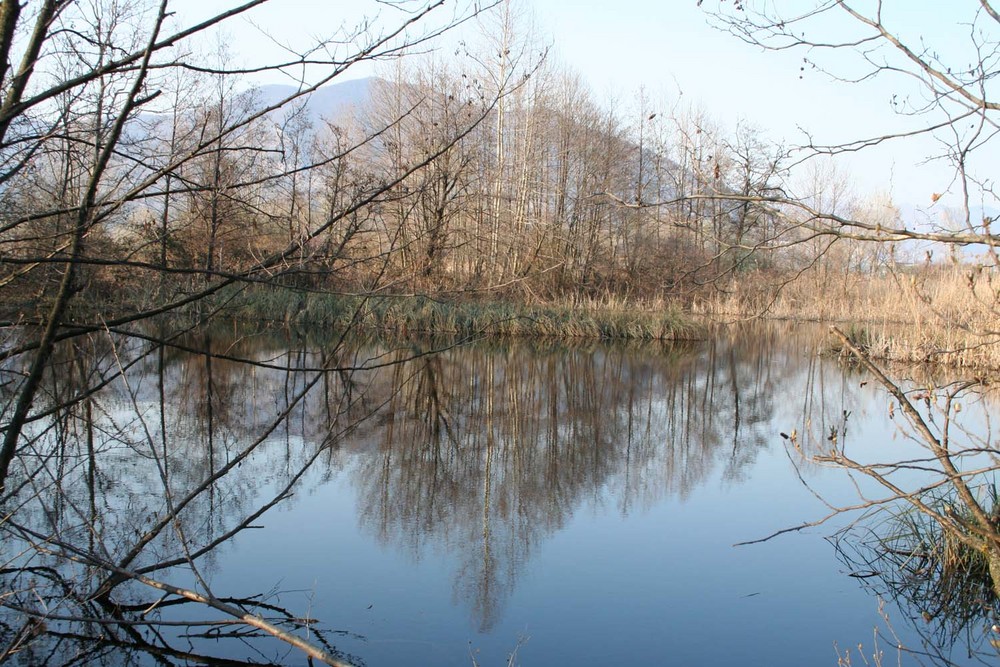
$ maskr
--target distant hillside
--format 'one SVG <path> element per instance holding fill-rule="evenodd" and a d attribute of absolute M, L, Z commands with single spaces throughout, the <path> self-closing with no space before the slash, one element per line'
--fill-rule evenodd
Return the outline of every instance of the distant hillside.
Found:
<path fill-rule="evenodd" d="M 371 77 L 338 82 L 320 88 L 304 98 L 307 116 L 314 123 L 339 116 L 352 109 L 365 105 L 369 100 L 373 84 L 377 79 Z M 274 105 L 296 93 L 297 88 L 289 85 L 272 84 L 255 88 L 251 92 L 255 99 L 255 103 L 262 107 Z"/>

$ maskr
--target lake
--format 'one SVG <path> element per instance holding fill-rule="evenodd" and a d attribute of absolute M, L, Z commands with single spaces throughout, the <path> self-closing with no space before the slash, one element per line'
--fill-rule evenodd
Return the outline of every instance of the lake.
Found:
<path fill-rule="evenodd" d="M 873 650 L 883 651 L 882 664 L 968 664 L 995 656 L 987 610 L 962 621 L 908 598 L 850 538 L 885 525 L 884 514 L 862 519 L 842 541 L 827 539 L 860 517 L 855 512 L 758 543 L 735 546 L 829 516 L 831 506 L 852 505 L 876 492 L 870 481 L 809 459 L 837 447 L 882 460 L 902 461 L 912 445 L 912 431 L 890 410 L 891 398 L 866 372 L 825 353 L 830 337 L 804 326 L 730 328 L 707 341 L 671 344 L 403 341 L 344 339 L 317 331 L 249 330 L 232 324 L 174 337 L 168 346 L 98 335 L 61 353 L 29 433 L 32 443 L 6 508 L 2 553 L 6 608 L 0 611 L 0 638 L 13 665 L 307 664 L 303 654 L 272 637 L 224 622 L 225 615 L 135 582 L 109 582 L 99 561 L 214 597 L 274 620 L 298 619 L 292 630 L 357 665 L 749 664 L 802 665 L 873 664 Z M 972 439 L 989 436 L 992 398 L 966 397 L 961 421 Z M 907 388 L 950 380 L 900 368 Z M 900 470 L 899 483 L 920 486 L 928 470 Z M 43 627 L 26 619 L 43 608 L 50 618 Z M 8 362 L 6 380 L 20 369 Z"/>

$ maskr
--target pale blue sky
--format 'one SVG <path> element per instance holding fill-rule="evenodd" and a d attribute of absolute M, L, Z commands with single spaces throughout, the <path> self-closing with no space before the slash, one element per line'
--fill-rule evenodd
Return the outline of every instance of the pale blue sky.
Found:
<path fill-rule="evenodd" d="M 770 137 L 793 144 L 803 140 L 801 128 L 810 132 L 818 143 L 833 143 L 898 129 L 904 121 L 890 112 L 889 99 L 904 90 L 888 81 L 847 85 L 814 70 L 801 71 L 803 51 L 765 52 L 709 26 L 704 10 L 718 5 L 719 0 L 705 0 L 700 9 L 695 0 L 576 0 L 518 0 L 522 8 L 533 15 L 540 39 L 553 45 L 552 56 L 581 73 L 599 99 L 614 96 L 626 106 L 641 86 L 666 109 L 691 104 L 703 109 L 724 126 L 732 127 L 741 117 L 765 131 Z M 859 191 L 889 190 L 899 205 L 930 207 L 932 193 L 947 191 L 951 171 L 938 164 L 917 165 L 938 149 L 928 140 L 892 144 L 842 160 Z M 401 15 L 370 0 L 276 0 L 253 18 L 279 40 L 294 42 L 329 32 L 342 24 L 354 26 L 365 12 L 382 11 L 383 22 Z M 969 28 L 960 22 L 971 19 L 930 0 L 890 0 L 886 2 L 887 22 L 913 40 L 924 36 L 945 50 L 957 48 Z M 231 47 L 239 57 L 250 59 L 273 50 L 273 46 L 242 19 L 227 27 Z M 193 19 L 227 4 L 223 0 L 178 0 L 179 15 Z M 851 71 L 849 61 L 829 52 L 816 55 L 840 71 Z M 794 8 L 812 4 L 811 0 L 788 0 L 779 4 Z M 452 16 L 450 3 L 436 12 L 439 22 Z M 352 71 L 350 78 L 372 75 L 371 68 Z M 947 195 L 934 207 L 938 209 L 955 200 Z M 858 0 L 859 7 L 873 0 Z"/>
<path fill-rule="evenodd" d="M 845 84 L 809 67 L 801 71 L 805 55 L 821 59 L 839 72 L 857 72 L 857 59 L 830 52 L 808 54 L 801 50 L 768 53 L 710 26 L 705 10 L 718 5 L 718 0 L 705 0 L 699 9 L 695 0 L 652 1 L 634 0 L 563 2 L 556 0 L 532 0 L 540 24 L 550 29 L 558 56 L 585 74 L 596 91 L 627 96 L 641 85 L 669 100 L 680 94 L 731 128 L 741 117 L 766 131 L 770 137 L 792 144 L 802 143 L 806 129 L 818 143 L 832 144 L 897 130 L 908 121 L 897 116 L 890 108 L 891 95 L 904 92 L 903 82 L 888 79 L 860 84 Z M 900 142 L 840 160 L 860 191 L 889 189 L 899 204 L 929 207 L 931 194 L 946 191 L 952 171 L 938 164 L 917 166 L 940 149 L 932 141 Z M 958 11 L 941 10 L 942 3 L 925 0 L 887 0 L 885 21 L 918 43 L 922 35 L 952 50 L 963 47 L 968 29 Z M 794 9 L 816 4 L 810 0 L 787 0 L 773 4 Z M 946 196 L 934 208 L 939 208 L 955 200 Z M 941 17 L 953 12 L 954 20 L 942 22 Z M 858 8 L 873 3 L 859 0 Z"/>

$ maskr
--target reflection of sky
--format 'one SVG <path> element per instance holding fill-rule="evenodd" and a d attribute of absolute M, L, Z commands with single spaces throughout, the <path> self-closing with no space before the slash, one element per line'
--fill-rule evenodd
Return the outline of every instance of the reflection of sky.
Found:
<path fill-rule="evenodd" d="M 247 533 L 214 579 L 215 590 L 231 592 L 273 583 L 286 592 L 281 601 L 294 609 L 306 609 L 327 626 L 365 635 L 368 641 L 338 640 L 338 647 L 360 654 L 371 665 L 400 664 L 467 665 L 469 641 L 479 652 L 480 665 L 502 664 L 521 636 L 531 637 L 520 650 L 521 664 L 724 664 L 755 656 L 770 665 L 833 664 L 833 641 L 845 647 L 868 641 L 877 618 L 875 601 L 842 573 L 822 529 L 787 536 L 763 545 L 732 547 L 735 541 L 751 539 L 815 516 L 820 507 L 791 476 L 788 461 L 777 445 L 757 462 L 746 484 L 724 486 L 713 479 L 683 500 L 663 499 L 650 509 L 622 516 L 611 499 L 582 507 L 565 527 L 540 544 L 507 603 L 503 618 L 489 634 L 482 634 L 460 600 L 453 599 L 455 557 L 430 546 L 415 563 L 407 553 L 378 543 L 357 526 L 354 494 L 342 476 L 298 501 L 291 511 L 274 513 L 262 521 L 266 529 Z"/>
<path fill-rule="evenodd" d="M 837 664 L 833 647 L 870 646 L 874 626 L 880 625 L 876 600 L 845 572 L 825 537 L 844 524 L 845 518 L 756 545 L 732 545 L 825 516 L 827 509 L 799 480 L 781 432 L 797 431 L 806 452 L 824 452 L 831 425 L 850 454 L 866 460 L 906 458 L 913 445 L 887 416 L 886 393 L 861 375 L 815 355 L 812 344 L 785 333 L 719 340 L 664 355 L 654 349 L 607 348 L 534 351 L 519 345 L 467 347 L 436 358 L 435 381 L 465 388 L 441 396 L 458 444 L 437 465 L 428 455 L 420 422 L 418 381 L 400 389 L 396 416 L 369 419 L 317 462 L 289 501 L 269 512 L 233 542 L 212 553 L 201 565 L 218 597 L 279 592 L 266 600 L 350 635 L 331 637 L 334 644 L 374 665 L 413 664 L 469 665 L 471 646 L 480 665 L 502 665 L 523 636 L 519 664 Z M 218 488 L 213 507 L 192 508 L 188 521 L 198 540 L 215 533 L 271 496 L 318 446 L 323 413 L 312 396 L 304 410 Z M 282 374 L 258 371 L 251 386 L 241 368 L 216 364 L 213 386 L 233 404 L 218 407 L 219 434 L 240 447 L 275 402 L 285 393 Z M 179 430 L 175 484 L 193 484 L 204 471 L 198 413 L 185 403 L 167 412 Z M 797 470 L 822 497 L 842 505 L 856 502 L 858 496 L 841 471 L 803 463 Z M 183 385 L 196 403 L 203 358 L 173 367 L 167 383 Z M 490 559 L 483 555 L 483 456 L 491 456 Z M 962 423 L 985 429 L 991 406 L 963 400 Z M 144 486 L 140 466 L 128 481 L 130 498 L 146 492 L 155 505 L 155 487 Z M 905 641 L 916 645 L 908 621 L 890 607 L 891 621 Z M 368 387 L 374 404 L 392 385 L 385 373 Z M 109 396 L 104 402 L 117 423 L 127 423 L 128 410 Z M 442 484 L 433 514 L 423 515 L 432 484 Z M 494 438 L 482 439 L 484 406 L 490 405 Z M 196 588 L 191 574 L 178 570 L 163 579 Z M 209 643 L 207 651 L 240 655 L 241 646 Z M 267 656 L 282 654 L 272 642 L 256 642 Z M 518 470 L 513 452 L 532 465 L 552 468 Z M 169 619 L 191 610 L 166 610 Z M 391 422 L 398 441 L 384 435 Z M 382 491 L 399 494 L 379 503 Z M 215 453 L 226 459 L 229 444 Z M 384 464 L 395 474 L 381 477 Z"/>
<path fill-rule="evenodd" d="M 835 643 L 845 650 L 863 642 L 870 656 L 873 628 L 882 625 L 875 600 L 847 575 L 825 539 L 844 519 L 757 545 L 732 546 L 825 515 L 825 507 L 798 481 L 779 431 L 805 431 L 804 418 L 821 434 L 849 409 L 847 447 L 891 457 L 903 452 L 907 441 L 885 417 L 885 394 L 872 384 L 860 388 L 856 374 L 845 380 L 832 362 L 815 361 L 812 369 L 800 364 L 775 389 L 775 414 L 757 430 L 764 446 L 735 479 L 718 466 L 691 488 L 657 495 L 623 512 L 622 486 L 612 484 L 580 501 L 563 525 L 536 542 L 526 562 L 516 564 L 519 573 L 498 620 L 488 632 L 482 632 L 456 579 L 468 554 L 456 554 L 447 543 L 455 538 L 426 537 L 417 553 L 378 539 L 359 522 L 358 492 L 347 471 L 296 499 L 287 511 L 272 512 L 262 522 L 267 530 L 249 531 L 214 579 L 219 591 L 235 592 L 272 583 L 288 593 L 281 600 L 332 627 L 365 636 L 367 641 L 338 637 L 337 646 L 364 657 L 370 665 L 407 664 L 469 665 L 470 642 L 481 665 L 501 665 L 522 636 L 529 638 L 519 651 L 519 664 L 762 664 L 777 665 L 836 664 Z M 840 472 L 805 464 L 799 470 L 813 488 L 835 502 L 852 503 L 857 497 Z M 890 619 L 904 640 L 918 645 L 906 621 L 889 609 Z M 815 408 L 804 414 L 805 383 L 811 383 Z M 779 362 L 792 365 L 805 359 L 792 356 Z"/>

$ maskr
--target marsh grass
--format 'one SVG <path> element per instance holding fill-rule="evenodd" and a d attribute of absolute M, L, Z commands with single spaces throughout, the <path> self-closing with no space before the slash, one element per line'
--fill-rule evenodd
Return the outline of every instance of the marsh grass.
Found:
<path fill-rule="evenodd" d="M 694 313 L 717 319 L 762 317 L 772 319 L 811 321 L 841 325 L 855 344 L 877 359 L 910 363 L 935 363 L 959 367 L 1000 369 L 1000 283 L 989 270 L 961 265 L 914 268 L 878 275 L 868 275 L 815 271 L 787 283 L 788 276 L 761 273 L 741 276 L 708 297 L 697 301 L 693 307 Z"/>
<path fill-rule="evenodd" d="M 877 510 L 871 518 L 880 517 L 880 521 L 873 523 L 863 521 L 833 538 L 842 560 L 869 586 L 907 606 L 915 617 L 920 617 L 943 645 L 950 645 L 961 638 L 977 640 L 982 638 L 983 630 L 991 627 L 1000 611 L 1000 601 L 991 575 L 989 557 L 984 551 L 974 548 L 961 539 L 955 527 L 945 528 L 934 519 L 910 507 Z M 926 504 L 942 514 L 956 516 L 958 522 L 972 523 L 972 516 L 951 498 L 943 496 L 922 498 Z M 994 515 L 997 508 L 993 491 Z"/>
<path fill-rule="evenodd" d="M 366 329 L 405 335 L 441 335 L 642 340 L 684 340 L 702 337 L 703 329 L 677 307 L 663 303 L 626 303 L 608 299 L 574 304 L 524 304 L 501 301 L 458 301 L 434 299 L 423 296 L 397 296 L 360 297 L 265 288 L 256 288 L 228 297 L 227 314 L 238 318 L 277 321 L 292 325 L 319 325 L 340 328 L 354 324 Z"/>

